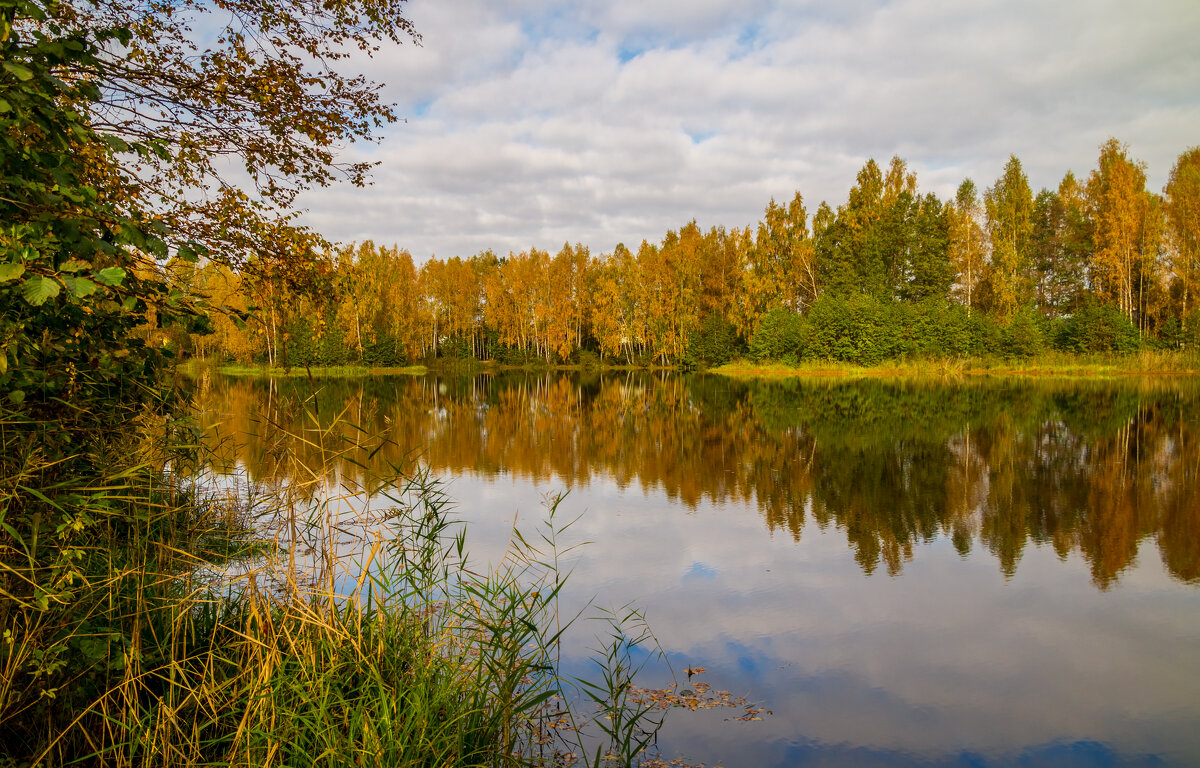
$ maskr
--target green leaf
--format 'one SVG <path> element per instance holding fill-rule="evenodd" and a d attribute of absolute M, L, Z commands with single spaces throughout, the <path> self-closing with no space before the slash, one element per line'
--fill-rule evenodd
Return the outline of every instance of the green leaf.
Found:
<path fill-rule="evenodd" d="M 45 12 L 37 2 L 17 2 L 18 12 L 29 16 L 37 21 L 45 21 L 47 17 Z"/>
<path fill-rule="evenodd" d="M 0 283 L 8 282 L 17 279 L 23 274 L 25 269 L 23 264 L 19 263 L 6 263 L 0 265 Z"/>
<path fill-rule="evenodd" d="M 11 111 L 11 106 L 7 100 L 0 98 L 0 113 L 5 113 Z"/>
<path fill-rule="evenodd" d="M 91 280 L 85 277 L 65 277 L 64 282 L 69 290 L 78 298 L 84 298 L 91 295 L 97 291 L 97 285 Z"/>
<path fill-rule="evenodd" d="M 13 390 L 9 392 L 8 398 L 15 404 L 21 404 L 25 398 L 25 392 L 21 390 Z"/>
<path fill-rule="evenodd" d="M 95 275 L 96 281 L 105 285 L 112 286 L 120 286 L 126 276 L 126 272 L 123 268 L 117 267 L 109 267 L 98 271 Z"/>
<path fill-rule="evenodd" d="M 60 272 L 76 272 L 91 267 L 88 263 L 78 259 L 70 259 L 59 267 Z"/>
<path fill-rule="evenodd" d="M 59 283 L 53 279 L 42 275 L 35 275 L 26 280 L 22 285 L 22 294 L 27 302 L 35 307 L 43 304 L 49 299 L 58 295 L 60 291 Z"/>
<path fill-rule="evenodd" d="M 10 61 L 4 61 L 2 65 L 4 69 L 14 75 L 18 80 L 27 81 L 33 78 L 33 72 L 23 65 Z"/>
<path fill-rule="evenodd" d="M 130 149 L 130 145 L 122 139 L 114 135 L 104 134 L 103 139 L 110 148 L 117 152 L 128 152 Z"/>
<path fill-rule="evenodd" d="M 166 258 L 169 252 L 167 244 L 161 239 L 156 237 L 151 236 L 146 239 L 145 248 L 152 254 L 161 258 Z"/>

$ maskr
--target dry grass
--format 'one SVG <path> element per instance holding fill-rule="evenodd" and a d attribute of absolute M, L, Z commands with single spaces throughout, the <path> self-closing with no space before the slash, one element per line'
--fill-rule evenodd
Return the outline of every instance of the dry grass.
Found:
<path fill-rule="evenodd" d="M 54 563 L 20 556 L 40 543 L 5 539 L 0 568 L 6 590 L 0 608 L 0 755 L 0 765 L 209 766 L 493 766 L 546 764 L 562 752 L 546 746 L 543 718 L 547 704 L 562 692 L 554 655 L 562 630 L 555 609 L 564 578 L 557 570 L 555 503 L 541 538 L 515 537 L 502 567 L 480 574 L 467 567 L 464 531 L 453 520 L 439 485 L 419 471 L 362 487 L 346 476 L 331 484 L 327 468 L 362 446 L 324 454 L 326 466 L 292 466 L 288 486 L 265 490 L 248 506 L 245 493 L 203 495 L 202 475 L 186 480 L 147 463 L 128 467 L 89 487 L 30 488 L 38 469 L 6 476 L 0 495 L 66 521 L 82 521 Z M 293 436 L 322 445 L 335 443 L 336 424 L 319 435 Z"/>
<path fill-rule="evenodd" d="M 888 362 L 875 366 L 860 366 L 828 361 L 808 361 L 796 366 L 740 360 L 712 369 L 713 373 L 738 378 L 824 377 L 859 378 L 921 378 L 938 379 L 976 376 L 1051 377 L 1117 377 L 1167 375 L 1191 376 L 1200 373 L 1200 354 L 1189 352 L 1143 351 L 1128 355 L 1072 355 L 1064 353 L 1049 352 L 1028 360 L 1017 361 L 998 359 L 936 359 Z"/>

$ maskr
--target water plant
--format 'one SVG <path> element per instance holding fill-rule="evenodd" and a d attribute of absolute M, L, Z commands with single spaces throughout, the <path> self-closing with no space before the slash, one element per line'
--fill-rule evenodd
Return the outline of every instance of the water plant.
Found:
<path fill-rule="evenodd" d="M 495 569 L 475 570 L 469 561 L 465 532 L 440 484 L 417 463 L 353 477 L 328 471 L 364 448 L 337 424 L 289 436 L 319 448 L 303 465 L 288 451 L 289 482 L 220 494 L 225 480 L 207 473 L 188 445 L 162 445 L 163 436 L 183 432 L 145 429 L 164 423 L 146 420 L 140 444 L 126 444 L 122 457 L 139 459 L 89 490 L 61 481 L 37 489 L 27 478 L 53 469 L 24 456 L 29 471 L 8 476 L 4 486 L 3 643 L 0 647 L 0 743 L 10 765 L 547 765 L 581 749 L 590 718 L 568 710 L 570 695 L 558 673 L 557 644 L 574 619 L 559 616 L 557 602 L 567 576 L 560 568 L 562 525 L 555 497 L 538 537 L 514 531 L 506 557 Z M 620 638 L 602 660 L 600 681 L 585 688 L 610 719 L 598 718 L 606 753 L 632 766 L 655 729 L 628 700 L 630 641 Z M 545 722 L 552 717 L 571 723 L 547 740 Z M 27 521 L 58 516 L 56 533 Z"/>

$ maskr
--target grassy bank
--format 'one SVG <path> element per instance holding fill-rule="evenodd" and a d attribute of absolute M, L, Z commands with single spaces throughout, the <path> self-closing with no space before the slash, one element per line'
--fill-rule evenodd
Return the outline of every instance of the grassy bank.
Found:
<path fill-rule="evenodd" d="M 520 365 L 503 364 L 496 361 L 452 358 L 435 360 L 407 366 L 362 366 L 358 365 L 291 367 L 218 363 L 201 359 L 193 359 L 180 364 L 179 371 L 185 375 L 194 376 L 206 368 L 228 376 L 255 377 L 279 377 L 304 378 L 310 375 L 314 378 L 351 378 L 384 375 L 424 375 L 430 372 L 467 375 L 482 372 L 511 371 L 539 372 L 560 371 L 589 372 L 646 371 L 669 371 L 680 370 L 675 366 L 642 366 L 622 364 L 556 364 L 540 362 Z"/>
<path fill-rule="evenodd" d="M 376 367 L 348 365 L 334 366 L 289 367 L 258 365 L 225 364 L 193 359 L 181 364 L 178 370 L 185 375 L 194 376 L 206 367 L 226 376 L 259 377 L 304 378 L 311 376 L 315 378 L 352 378 L 379 375 L 425 375 L 429 370 L 423 365 Z"/>
<path fill-rule="evenodd" d="M 31 471 L 5 473 L 0 484 L 5 532 L 0 543 L 0 624 L 0 765 L 330 766 L 544 765 L 579 747 L 548 735 L 549 704 L 562 694 L 554 657 L 561 628 L 554 607 L 564 579 L 554 567 L 557 530 L 553 508 L 541 536 L 517 536 L 502 567 L 480 574 L 468 568 L 465 537 L 438 485 L 419 472 L 398 476 L 378 507 L 363 508 L 363 489 L 346 477 L 329 486 L 327 468 L 295 465 L 284 488 L 218 493 L 187 446 L 163 446 L 164 421 L 151 419 L 102 456 L 107 475 L 34 485 L 30 479 L 54 473 L 10 440 L 6 470 L 22 464 Z M 558 711 L 556 725 L 579 726 L 571 713 Z"/>
<path fill-rule="evenodd" d="M 872 366 L 861 366 L 835 361 L 808 361 L 794 366 L 770 361 L 760 362 L 741 359 L 712 369 L 712 373 L 740 378 L 812 377 L 874 378 L 939 378 L 976 376 L 1120 377 L 1158 375 L 1195 375 L 1200 372 L 1200 354 L 1193 352 L 1176 352 L 1145 351 L 1126 355 L 1077 355 L 1053 352 L 1022 360 L 986 359 L 981 358 L 901 361 L 891 361 Z"/>
<path fill-rule="evenodd" d="M 887 361 L 869 367 L 839 361 L 815 360 L 793 365 L 774 361 L 756 361 L 743 358 L 707 370 L 720 375 L 748 378 L 793 377 L 884 377 L 1012 376 L 1113 377 L 1148 375 L 1194 375 L 1200 372 L 1200 352 L 1141 351 L 1129 354 L 1076 354 L 1050 351 L 1025 359 L 983 358 L 954 358 Z M 491 361 L 454 360 L 402 367 L 331 366 L 307 369 L 260 366 L 222 365 L 192 360 L 180 367 L 183 372 L 193 375 L 206 365 L 224 375 L 253 377 L 337 377 L 348 378 L 381 375 L 423 375 L 430 372 L 468 374 L 485 371 L 576 372 L 675 371 L 680 367 L 662 366 L 552 364 L 504 365 Z"/>

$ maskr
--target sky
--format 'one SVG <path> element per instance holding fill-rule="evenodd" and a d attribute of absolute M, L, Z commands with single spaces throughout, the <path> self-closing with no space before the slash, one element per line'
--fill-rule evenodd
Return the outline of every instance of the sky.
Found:
<path fill-rule="evenodd" d="M 755 225 L 769 200 L 787 201 L 799 190 L 812 214 L 822 200 L 843 204 L 857 172 L 870 157 L 884 164 L 897 154 L 917 173 L 920 190 L 948 198 L 966 177 L 983 190 L 998 178 L 1011 153 L 1020 159 L 1034 189 L 1055 188 L 1068 169 L 1083 178 L 1095 167 L 1099 144 L 1115 136 L 1147 167 L 1148 187 L 1160 192 L 1179 153 L 1200 143 L 1200 3 L 1195 0 L 619 0 L 409 0 L 407 15 L 423 38 L 355 62 L 406 120 L 382 129 L 379 143 L 347 147 L 341 159 L 378 161 L 373 186 L 357 189 L 345 185 L 311 191 L 301 199 L 306 224 L 339 243 L 366 240 L 410 250 L 416 262 L 493 251 L 501 255 L 535 247 L 555 253 L 567 242 L 587 244 L 595 255 L 661 237 L 693 219 L 703 228 Z"/>

